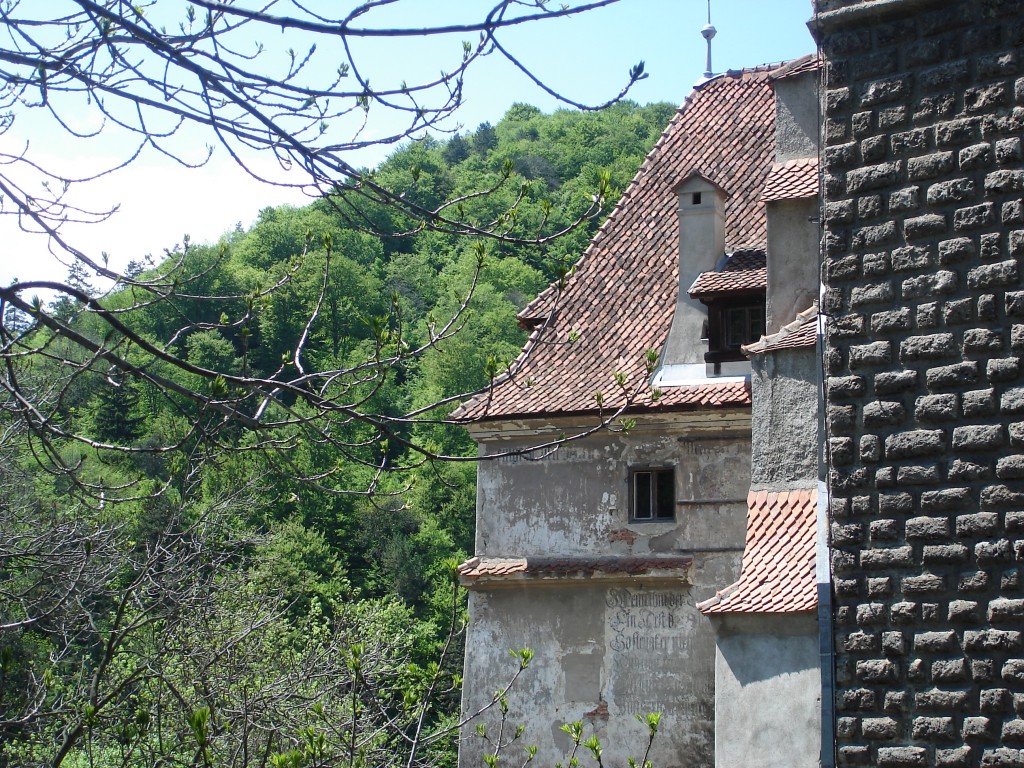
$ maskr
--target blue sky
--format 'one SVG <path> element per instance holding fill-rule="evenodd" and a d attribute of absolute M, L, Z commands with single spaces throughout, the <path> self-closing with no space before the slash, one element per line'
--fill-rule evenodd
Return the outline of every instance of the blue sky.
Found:
<path fill-rule="evenodd" d="M 523 26 L 506 32 L 501 38 L 511 51 L 553 87 L 579 102 L 600 103 L 618 93 L 631 66 L 643 59 L 649 77 L 637 84 L 629 97 L 641 103 L 656 101 L 681 102 L 704 71 L 706 48 L 700 30 L 707 18 L 707 0 L 625 0 L 579 17 Z M 105 250 L 117 267 L 151 252 L 157 256 L 188 233 L 195 242 L 212 242 L 239 222 L 248 227 L 263 206 L 304 201 L 299 194 L 256 183 L 237 170 L 220 152 L 206 168 L 188 171 L 154 155 L 144 155 L 132 167 L 85 187 L 80 194 L 93 205 L 121 206 L 109 221 L 67 231 L 75 245 L 96 257 Z M 791 59 L 815 50 L 805 24 L 811 13 L 810 0 L 712 0 L 711 16 L 718 33 L 713 42 L 713 67 L 716 72 Z M 484 121 L 497 122 L 513 102 L 528 102 L 549 111 L 560 106 L 494 54 L 481 62 L 467 80 L 464 106 L 450 127 L 471 130 Z M 441 69 L 461 48 L 461 39 L 426 42 L 414 38 L 396 43 L 367 42 L 361 52 L 373 85 L 396 84 L 414 78 L 417 71 Z M 48 254 L 45 239 L 17 232 L 11 221 L 0 221 L 0 281 L 61 277 L 67 269 Z M 53 167 L 79 168 L 106 161 L 105 152 L 116 153 L 116 146 L 83 147 L 41 131 L 27 116 L 19 116 L 14 133 L 2 138 L 8 146 L 21 137 Z M 397 20 L 405 25 L 443 22 L 471 16 L 479 18 L 492 3 L 474 0 L 403 0 Z M 379 149 L 352 158 L 353 165 L 376 165 L 387 153 Z M 255 161 L 271 172 L 270 158 Z"/>

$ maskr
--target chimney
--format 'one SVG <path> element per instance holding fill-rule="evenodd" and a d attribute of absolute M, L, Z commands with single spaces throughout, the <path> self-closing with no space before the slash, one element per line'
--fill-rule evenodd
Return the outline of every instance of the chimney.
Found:
<path fill-rule="evenodd" d="M 679 288 L 672 325 L 663 351 L 661 367 L 655 377 L 654 385 L 670 384 L 688 380 L 706 378 L 705 354 L 708 350 L 707 335 L 707 309 L 700 301 L 689 296 L 688 289 L 702 272 L 714 269 L 724 255 L 725 235 L 725 191 L 695 172 L 676 188 L 678 199 L 679 234 L 678 253 Z"/>

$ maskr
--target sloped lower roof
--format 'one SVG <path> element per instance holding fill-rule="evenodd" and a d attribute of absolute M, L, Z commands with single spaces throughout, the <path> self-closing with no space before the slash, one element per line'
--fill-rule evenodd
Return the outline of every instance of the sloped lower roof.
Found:
<path fill-rule="evenodd" d="M 788 62 L 780 66 L 771 72 L 772 79 L 780 79 L 808 72 L 816 71 L 821 69 L 823 65 L 822 59 L 818 53 L 806 55 Z"/>
<path fill-rule="evenodd" d="M 611 557 L 515 558 L 473 557 L 461 564 L 456 571 L 463 583 L 470 584 L 482 580 L 544 578 L 578 574 L 583 576 L 614 575 L 642 576 L 675 573 L 681 577 L 692 562 L 692 557 Z"/>
<path fill-rule="evenodd" d="M 760 197 L 773 161 L 775 117 L 774 99 L 768 68 L 722 74 L 694 90 L 679 110 L 562 288 L 552 285 L 521 313 L 526 326 L 534 329 L 527 351 L 513 366 L 513 374 L 498 380 L 490 393 L 470 400 L 453 415 L 460 419 L 492 419 L 597 412 L 596 393 L 601 391 L 605 410 L 621 406 L 632 392 L 637 410 L 750 405 L 750 387 L 714 384 L 668 389 L 655 401 L 648 390 L 647 350 L 660 350 L 667 339 L 678 291 L 678 203 L 673 188 L 695 171 L 728 193 L 725 209 L 725 250 L 764 249 L 766 244 L 766 216 Z"/>
<path fill-rule="evenodd" d="M 778 332 L 764 336 L 758 341 L 742 347 L 742 351 L 748 355 L 757 354 L 779 350 L 815 346 L 818 332 L 818 309 L 816 304 L 811 307 L 799 313 L 794 321 L 782 327 Z"/>
<path fill-rule="evenodd" d="M 814 610 L 818 604 L 815 576 L 816 520 L 817 493 L 815 489 L 775 492 L 761 491 L 749 493 L 745 547 L 738 581 L 696 606 L 705 614 L 740 613 L 784 613 Z"/>
<path fill-rule="evenodd" d="M 702 272 L 690 287 L 688 292 L 695 299 L 714 295 L 767 290 L 767 268 L 765 252 L 760 250 L 749 250 L 733 253 L 720 270 Z"/>
<path fill-rule="evenodd" d="M 819 185 L 818 162 L 817 158 L 802 158 L 774 164 L 769 175 L 761 198 L 764 202 L 818 197 Z"/>

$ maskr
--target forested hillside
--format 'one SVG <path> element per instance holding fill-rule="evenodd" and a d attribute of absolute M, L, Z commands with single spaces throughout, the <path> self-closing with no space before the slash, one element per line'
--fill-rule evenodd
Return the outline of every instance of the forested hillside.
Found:
<path fill-rule="evenodd" d="M 455 396 L 477 390 L 517 354 L 524 340 L 515 315 L 544 286 L 569 270 L 667 122 L 674 107 L 623 102 L 599 113 L 555 112 L 517 104 L 497 123 L 439 140 L 426 139 L 401 147 L 370 176 L 411 192 L 427 209 L 456 198 L 460 219 L 508 235 L 490 240 L 412 228 L 387 206 L 338 196 L 297 208 L 266 208 L 249 230 L 237 228 L 212 245 L 183 244 L 157 262 L 139 259 L 129 276 L 169 286 L 159 302 L 130 285 L 95 287 L 81 269 L 68 277 L 82 295 L 64 295 L 53 309 L 84 341 L 75 347 L 18 310 L 4 315 L 5 338 L 26 351 L 11 374 L 46 405 L 45 430 L 4 408 L 0 413 L 0 766 L 295 766 L 452 764 L 452 737 L 425 738 L 456 716 L 461 658 L 457 631 L 462 607 L 452 587 L 452 565 L 473 551 L 474 463 L 431 460 L 433 454 L 470 456 L 473 446 L 463 429 L 439 422 L 457 406 Z M 286 386 L 249 414 L 272 424 L 256 437 L 216 407 L 234 397 L 232 376 L 269 379 L 286 368 L 295 382 L 328 370 L 347 372 L 316 384 L 324 402 L 357 402 L 372 414 L 422 414 L 379 432 L 342 413 L 319 432 L 272 427 L 275 409 L 301 419 L 305 402 Z M 557 240 L 525 246 L 514 241 L 571 226 L 597 199 L 603 210 Z M 147 378 L 115 372 L 103 352 L 113 343 Z M 208 393 L 205 405 L 186 396 L 190 388 Z M 89 299 L 116 321 L 100 323 Z M 150 348 L 188 364 L 178 368 Z"/>

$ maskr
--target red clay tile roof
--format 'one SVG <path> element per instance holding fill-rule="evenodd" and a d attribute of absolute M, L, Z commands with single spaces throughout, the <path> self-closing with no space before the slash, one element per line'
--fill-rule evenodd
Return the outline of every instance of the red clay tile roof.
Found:
<path fill-rule="evenodd" d="M 732 613 L 782 613 L 814 610 L 817 605 L 817 590 L 815 577 L 816 511 L 817 493 L 815 489 L 776 492 L 749 492 L 745 547 L 738 581 L 696 606 L 705 614 Z"/>
<path fill-rule="evenodd" d="M 576 557 L 554 558 L 489 558 L 473 557 L 461 564 L 457 569 L 459 577 L 468 584 L 480 579 L 509 578 L 540 578 L 578 574 L 591 576 L 596 574 L 641 576 L 654 573 L 683 572 L 692 564 L 692 557 L 605 557 L 588 558 Z"/>
<path fill-rule="evenodd" d="M 822 66 L 822 60 L 819 55 L 815 54 L 809 54 L 786 63 L 773 70 L 770 74 L 772 79 L 780 79 L 808 72 L 820 70 Z"/>
<path fill-rule="evenodd" d="M 742 351 L 748 355 L 786 349 L 814 346 L 816 344 L 818 329 L 818 307 L 815 305 L 799 313 L 794 321 L 784 326 L 776 333 L 764 336 L 758 341 L 742 347 Z"/>
<path fill-rule="evenodd" d="M 696 171 L 730 195 L 725 205 L 725 250 L 764 249 L 766 242 L 765 206 L 759 199 L 774 156 L 775 106 L 768 69 L 726 73 L 701 85 L 685 101 L 560 291 L 556 284 L 548 288 L 521 313 L 525 326 L 535 329 L 522 355 L 512 366 L 513 373 L 497 381 L 491 393 L 470 399 L 453 416 L 464 419 L 492 419 L 597 412 L 595 394 L 601 391 L 606 411 L 632 401 L 639 410 L 750 405 L 749 387 L 717 384 L 674 388 L 655 401 L 649 391 L 645 351 L 662 349 L 672 320 L 678 286 L 678 200 L 672 189 Z M 614 373 L 624 376 L 624 388 L 615 382 Z M 627 393 L 640 393 L 628 401 Z"/>
<path fill-rule="evenodd" d="M 721 270 L 702 272 L 690 287 L 688 293 L 695 298 L 702 298 L 713 295 L 766 290 L 767 284 L 766 252 L 759 250 L 747 250 L 732 254 Z"/>
<path fill-rule="evenodd" d="M 817 197 L 819 189 L 818 158 L 803 158 L 775 164 L 770 172 L 763 192 L 761 197 L 762 201 L 790 200 L 811 197 Z"/>

